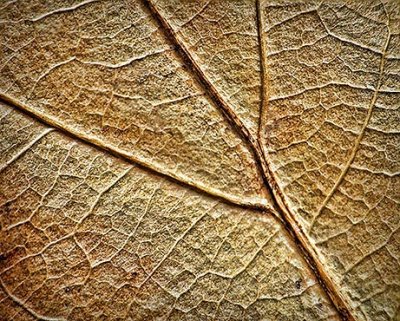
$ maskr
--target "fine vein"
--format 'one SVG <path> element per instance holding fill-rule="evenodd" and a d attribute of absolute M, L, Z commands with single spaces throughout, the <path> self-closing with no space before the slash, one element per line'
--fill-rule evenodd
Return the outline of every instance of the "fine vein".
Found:
<path fill-rule="evenodd" d="M 8 104 L 44 124 L 48 126 L 57 128 L 61 132 L 68 136 L 83 142 L 99 150 L 105 151 L 120 159 L 124 160 L 125 162 L 132 163 L 148 170 L 153 173 L 166 177 L 179 184 L 190 188 L 207 195 L 218 198 L 225 202 L 235 205 L 247 208 L 263 210 L 273 214 L 274 213 L 266 200 L 259 198 L 244 198 L 222 192 L 214 188 L 207 186 L 188 177 L 174 173 L 159 166 L 151 164 L 115 146 L 109 144 L 93 136 L 88 136 L 84 135 L 76 129 L 71 126 L 63 124 L 53 117 L 39 112 L 27 104 L 24 104 L 0 92 L 0 100 Z"/>
<path fill-rule="evenodd" d="M 313 271 L 321 285 L 325 290 L 340 314 L 343 320 L 354 320 L 350 313 L 348 308 L 336 287 L 325 271 L 324 268 L 308 238 L 301 229 L 284 203 L 283 198 L 264 155 L 259 141 L 253 137 L 248 130 L 205 75 L 186 47 L 179 38 L 169 23 L 164 18 L 150 0 L 143 0 L 150 10 L 157 22 L 162 26 L 166 36 L 175 46 L 181 57 L 204 88 L 215 104 L 223 113 L 229 122 L 248 145 L 252 151 L 257 165 L 263 177 L 266 186 L 271 193 L 272 200 L 274 209 L 280 213 L 282 223 L 295 242 L 298 246 L 302 255 Z M 264 105 L 263 101 L 267 101 L 266 93 L 264 89 L 261 104 Z M 260 5 L 257 1 L 257 18 L 260 18 Z M 265 88 L 265 80 L 262 87 Z M 265 112 L 262 107 L 261 112 Z M 260 27 L 260 21 L 257 26 Z"/>
<path fill-rule="evenodd" d="M 310 226 L 312 229 L 313 224 L 318 216 L 319 216 L 330 200 L 335 192 L 342 182 L 347 173 L 351 166 L 354 160 L 360 144 L 371 118 L 374 107 L 378 97 L 379 92 L 382 82 L 383 73 L 386 54 L 390 39 L 390 31 L 388 34 L 381 57 L 380 63 L 379 78 L 376 86 L 374 92 L 373 96 L 369 105 L 367 114 L 360 132 L 355 142 L 350 155 L 340 175 L 335 184 L 329 192 L 322 203 Z"/>
<path fill-rule="evenodd" d="M 316 276 L 319 282 L 328 295 L 343 320 L 354 320 L 354 316 L 352 315 L 346 302 L 342 297 L 338 288 L 326 271 L 313 244 L 303 230 L 286 202 L 282 191 L 277 183 L 275 176 L 269 164 L 265 148 L 262 148 L 263 156 L 266 164 L 267 173 L 271 186 L 273 196 L 276 203 L 278 204 L 285 227 L 294 239 L 306 260 Z M 263 23 L 262 15 L 261 0 L 256 0 L 257 22 L 260 55 L 262 75 L 261 106 L 261 118 L 259 132 L 259 141 L 263 142 L 262 146 L 265 146 L 265 139 L 266 133 L 261 132 L 265 129 L 264 123 L 266 118 L 269 96 L 268 88 L 269 84 L 266 55 L 265 41 L 263 32 L 265 29 Z"/>

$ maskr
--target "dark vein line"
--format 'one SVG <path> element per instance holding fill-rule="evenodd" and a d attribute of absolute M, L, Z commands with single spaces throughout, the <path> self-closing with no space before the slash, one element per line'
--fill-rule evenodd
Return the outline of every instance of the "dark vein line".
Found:
<path fill-rule="evenodd" d="M 300 249 L 303 256 L 314 272 L 318 280 L 326 291 L 334 303 L 343 319 L 344 320 L 354 320 L 347 308 L 328 275 L 327 275 L 317 257 L 317 254 L 302 230 L 298 227 L 299 225 L 292 216 L 287 205 L 283 200 L 284 199 L 269 166 L 265 156 L 264 151 L 259 142 L 254 138 L 229 106 L 223 99 L 213 85 L 206 77 L 185 47 L 179 40 L 171 27 L 159 13 L 154 6 L 149 0 L 143 0 L 151 10 L 155 19 L 164 27 L 164 31 L 169 39 L 176 45 L 184 61 L 205 88 L 213 100 L 236 130 L 250 147 L 255 157 L 256 161 L 267 187 L 270 191 L 277 211 L 281 214 L 284 226 Z M 263 210 L 270 209 L 258 204 L 240 204 L 222 195 L 218 195 L 194 184 L 183 181 L 148 164 L 136 159 L 122 151 L 117 151 L 113 148 L 93 138 L 88 138 L 78 133 L 63 127 L 55 121 L 39 115 L 25 106 L 17 103 L 8 97 L 0 94 L 0 99 L 13 104 L 13 106 L 43 123 L 56 127 L 64 134 L 84 142 L 101 151 L 105 150 L 115 156 L 131 163 L 135 163 L 139 168 L 143 168 L 159 175 L 164 176 L 178 184 L 183 185 L 207 195 L 210 195 L 232 204 L 248 208 L 254 208 Z M 257 1 L 257 19 L 261 20 L 259 9 L 259 1 Z M 267 98 L 263 93 L 262 100 L 262 106 L 266 105 Z M 265 88 L 265 81 L 263 78 L 263 88 Z M 261 108 L 261 112 L 265 112 L 265 108 Z"/>
<path fill-rule="evenodd" d="M 280 215 L 279 219 L 298 247 L 302 256 L 312 270 L 321 286 L 325 290 L 336 309 L 343 320 L 354 320 L 350 313 L 348 308 L 332 281 L 325 271 L 323 265 L 319 260 L 316 252 L 309 240 L 299 226 L 290 213 L 287 206 L 284 202 L 278 186 L 264 155 L 259 141 L 254 138 L 229 106 L 223 99 L 210 81 L 206 77 L 201 69 L 189 53 L 184 44 L 180 41 L 170 25 L 162 16 L 150 1 L 152 0 L 143 0 L 152 13 L 154 18 L 163 28 L 165 35 L 175 46 L 186 65 L 192 72 L 216 105 L 223 113 L 227 119 L 248 146 L 253 153 L 257 166 L 261 173 L 266 186 L 271 195 L 273 207 Z M 266 102 L 266 96 L 262 97 Z"/>
<path fill-rule="evenodd" d="M 273 196 L 276 203 L 277 203 L 286 229 L 292 237 L 299 248 L 304 258 L 314 273 L 319 283 L 322 287 L 337 310 L 343 321 L 352 320 L 356 320 L 352 314 L 350 309 L 337 287 L 326 271 L 313 244 L 302 229 L 300 224 L 296 219 L 285 200 L 283 193 L 278 184 L 267 157 L 267 151 L 262 147 L 263 157 L 266 163 L 267 176 L 270 182 Z M 260 56 L 263 74 L 262 77 L 262 90 L 261 125 L 259 131 L 259 141 L 263 142 L 262 146 L 266 146 L 265 141 L 265 135 L 262 134 L 267 111 L 269 90 L 268 91 L 269 81 L 267 72 L 267 66 L 265 46 L 263 35 L 264 28 L 263 23 L 260 0 L 256 0 L 257 20 Z"/>
<path fill-rule="evenodd" d="M 272 194 L 268 177 L 264 174 L 267 172 L 267 166 L 264 159 L 259 142 L 250 132 L 231 108 L 225 101 L 214 86 L 205 75 L 184 44 L 180 40 L 171 26 L 159 12 L 152 2 L 151 0 L 142 0 L 151 13 L 153 17 L 161 27 L 167 39 L 174 45 L 185 65 L 203 88 L 205 92 L 212 100 L 216 106 L 222 113 L 236 132 L 241 137 L 243 141 L 249 148 L 254 157 L 257 168 L 263 179 L 269 194 Z M 269 201 L 274 202 L 270 198 Z"/>
<path fill-rule="evenodd" d="M 151 12 L 156 21 L 161 25 L 166 36 L 175 46 L 181 57 L 186 65 L 204 88 L 217 106 L 223 113 L 229 122 L 250 148 L 255 158 L 257 166 L 261 173 L 266 186 L 271 195 L 273 207 L 280 215 L 279 219 L 298 247 L 303 257 L 308 264 L 335 307 L 343 320 L 354 320 L 348 308 L 336 287 L 326 272 L 307 236 L 301 229 L 289 211 L 271 170 L 259 141 L 255 139 L 230 107 L 224 100 L 214 86 L 208 79 L 182 42 L 181 42 L 169 23 L 163 17 L 151 1 L 152 0 L 143 0 Z M 265 89 L 264 88 L 263 100 L 267 102 Z M 260 12 L 257 12 L 257 18 L 260 18 Z M 257 4 L 257 11 L 259 11 L 259 1 Z M 262 87 L 265 88 L 264 82 Z"/>

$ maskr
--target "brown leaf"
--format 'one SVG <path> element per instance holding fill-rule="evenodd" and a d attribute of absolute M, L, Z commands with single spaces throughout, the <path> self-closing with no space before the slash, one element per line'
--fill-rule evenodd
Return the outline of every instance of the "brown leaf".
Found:
<path fill-rule="evenodd" d="M 0 151 L 0 320 L 399 320 L 400 303 L 400 193 L 400 117 L 399 110 L 400 7 L 396 0 L 383 3 L 272 1 L 135 1 L 37 1 L 1 3 L 0 16 Z"/>

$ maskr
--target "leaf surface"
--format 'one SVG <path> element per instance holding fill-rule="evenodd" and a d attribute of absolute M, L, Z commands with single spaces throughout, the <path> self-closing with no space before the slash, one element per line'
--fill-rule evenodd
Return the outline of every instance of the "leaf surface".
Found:
<path fill-rule="evenodd" d="M 399 112 L 400 6 L 397 1 L 359 3 L 355 1 L 191 1 L 105 1 L 30 1 L 1 3 L 0 13 L 0 270 L 0 320 L 399 320 L 400 314 L 399 224 L 400 220 L 400 116 Z"/>
<path fill-rule="evenodd" d="M 189 184 L 246 204 L 266 204 L 267 193 L 252 155 L 244 142 L 235 132 L 201 87 L 195 77 L 187 69 L 182 60 L 143 4 L 137 1 L 120 2 L 106 1 L 89 1 L 74 6 L 72 11 L 62 7 L 46 13 L 16 15 L 21 11 L 18 4 L 11 4 L 3 13 L 2 37 L 4 41 L 2 78 L 0 84 L 3 93 L 17 101 L 35 115 L 84 139 L 123 155 L 139 163 Z"/>
<path fill-rule="evenodd" d="M 326 270 L 359 320 L 398 320 L 400 305 L 399 225 L 400 221 L 400 121 L 400 94 L 399 80 L 400 54 L 399 19 L 400 7 L 398 2 L 365 4 L 361 3 L 306 3 L 294 2 L 289 5 L 266 3 L 262 7 L 265 74 L 264 79 L 268 97 L 264 105 L 262 136 L 267 158 L 288 207 L 308 237 Z"/>
<path fill-rule="evenodd" d="M 2 171 L 0 181 L 9 183 L 2 184 L 1 251 L 4 256 L 1 262 L 2 301 L 0 310 L 6 319 L 21 320 L 33 319 L 82 320 L 101 318 L 112 319 L 146 320 L 163 318 L 171 320 L 216 319 L 254 320 L 263 318 L 280 319 L 335 319 L 336 312 L 280 222 L 271 213 L 255 211 L 228 204 L 180 185 L 140 167 L 131 164 L 61 133 L 35 123 L 32 119 L 2 104 L 3 122 L 10 125 L 2 135 L 2 141 L 13 141 L 18 132 L 26 130 L 26 138 L 19 149 L 9 148 L 9 153 L 14 155 L 26 150 Z"/>

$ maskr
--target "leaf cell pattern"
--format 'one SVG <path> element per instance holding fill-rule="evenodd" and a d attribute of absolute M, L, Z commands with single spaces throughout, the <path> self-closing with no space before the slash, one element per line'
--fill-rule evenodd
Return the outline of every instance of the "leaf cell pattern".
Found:
<path fill-rule="evenodd" d="M 400 320 L 400 3 L 396 0 L 375 1 L 195 0 L 94 0 L 42 1 L 30 0 L 0 2 L 0 320 Z"/>

